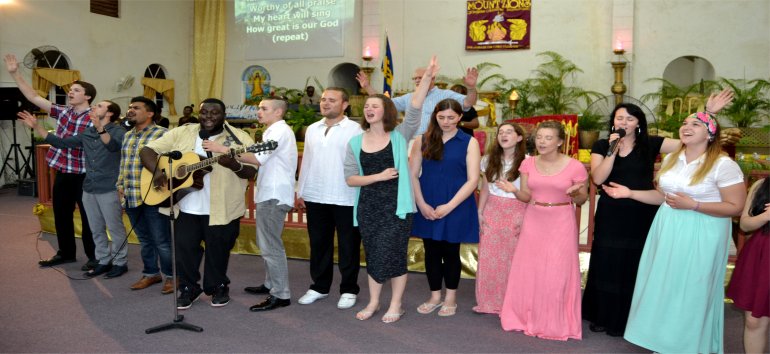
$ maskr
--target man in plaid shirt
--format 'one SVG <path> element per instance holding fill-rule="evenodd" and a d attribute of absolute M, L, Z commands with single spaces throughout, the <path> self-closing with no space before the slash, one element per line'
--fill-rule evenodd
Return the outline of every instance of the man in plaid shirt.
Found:
<path fill-rule="evenodd" d="M 168 217 L 159 213 L 159 207 L 147 205 L 143 203 L 140 187 L 140 177 L 143 166 L 139 154 L 140 150 L 148 143 L 161 137 L 168 130 L 155 124 L 154 117 L 159 114 L 156 104 L 152 100 L 138 95 L 131 100 L 126 118 L 135 126 L 125 134 L 122 145 L 120 170 L 117 183 L 117 188 L 121 198 L 125 199 L 125 211 L 140 242 L 141 254 L 144 268 L 142 272 L 142 278 L 131 286 L 131 290 L 140 290 L 163 281 L 162 274 L 166 276 L 166 280 L 161 290 L 161 294 L 169 294 L 173 292 L 172 255 L 170 233 L 170 221 Z"/>
<path fill-rule="evenodd" d="M 76 204 L 80 211 L 82 226 L 82 238 L 84 250 L 89 260 L 81 269 L 87 271 L 94 268 L 98 263 L 95 256 L 95 247 L 82 199 L 82 185 L 85 178 L 85 162 L 82 148 L 61 148 L 50 147 L 46 157 L 47 164 L 56 171 L 52 197 L 55 226 L 59 250 L 52 258 L 38 261 L 40 266 L 53 266 L 76 261 L 76 249 L 74 223 L 74 212 Z M 5 55 L 6 69 L 14 79 L 20 91 L 29 101 L 48 113 L 57 123 L 55 135 L 61 139 L 80 134 L 88 126 L 92 126 L 89 117 L 91 109 L 90 105 L 96 96 L 96 88 L 88 82 L 76 81 L 70 85 L 68 95 L 68 104 L 64 106 L 55 104 L 38 94 L 23 78 L 18 69 L 18 63 L 14 54 Z"/>

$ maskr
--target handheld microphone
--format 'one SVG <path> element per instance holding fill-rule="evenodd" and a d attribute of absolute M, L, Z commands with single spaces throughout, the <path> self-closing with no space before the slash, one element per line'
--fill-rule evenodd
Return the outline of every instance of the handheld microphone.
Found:
<path fill-rule="evenodd" d="M 167 156 L 174 160 L 178 160 L 182 158 L 183 155 L 182 152 L 176 150 L 165 153 L 159 155 L 162 156 Z"/>
<path fill-rule="evenodd" d="M 211 135 L 209 131 L 205 130 L 199 130 L 199 137 L 203 140 L 208 140 L 208 139 Z M 208 158 L 211 158 L 213 156 L 211 152 L 210 151 L 206 151 L 206 154 Z"/>
<path fill-rule="evenodd" d="M 610 146 L 606 156 L 611 156 L 614 152 L 615 151 L 619 141 L 626 135 L 626 131 L 623 129 L 621 129 L 615 132 L 619 135 L 619 138 L 616 140 L 610 143 Z"/>

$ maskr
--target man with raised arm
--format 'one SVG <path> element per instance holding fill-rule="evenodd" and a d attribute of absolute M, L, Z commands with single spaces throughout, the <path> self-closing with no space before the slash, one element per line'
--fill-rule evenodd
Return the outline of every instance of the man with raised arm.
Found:
<path fill-rule="evenodd" d="M 76 261 L 76 249 L 74 223 L 74 212 L 76 204 L 80 211 L 82 224 L 81 233 L 84 251 L 89 261 L 80 269 L 87 271 L 97 266 L 93 237 L 88 222 L 86 210 L 82 202 L 82 188 L 86 170 L 82 147 L 64 148 L 50 147 L 46 155 L 48 166 L 56 171 L 52 196 L 54 219 L 59 250 L 53 257 L 38 262 L 41 267 L 53 266 Z M 69 86 L 67 106 L 57 105 L 37 93 L 23 78 L 19 71 L 17 58 L 12 54 L 7 54 L 4 59 L 8 71 L 27 100 L 46 112 L 57 121 L 55 135 L 60 138 L 65 138 L 80 134 L 90 123 L 89 114 L 91 109 L 90 105 L 96 96 L 95 86 L 83 81 L 76 81 Z"/>
<path fill-rule="evenodd" d="M 473 107 L 477 100 L 477 96 L 476 85 L 478 77 L 478 71 L 474 66 L 467 69 L 463 82 L 468 91 L 467 96 L 450 90 L 442 89 L 435 87 L 435 78 L 431 78 L 428 94 L 423 104 L 421 124 L 415 136 L 423 134 L 427 128 L 432 113 L 437 103 L 445 99 L 454 99 L 463 106 L 463 110 L 467 111 Z M 391 99 L 399 112 L 405 112 L 411 101 L 412 93 L 407 94 Z M 376 93 L 371 86 L 368 78 L 363 72 L 359 72 L 356 78 L 363 89 L 371 96 Z M 425 66 L 415 69 L 412 79 L 417 87 L 426 70 Z"/>

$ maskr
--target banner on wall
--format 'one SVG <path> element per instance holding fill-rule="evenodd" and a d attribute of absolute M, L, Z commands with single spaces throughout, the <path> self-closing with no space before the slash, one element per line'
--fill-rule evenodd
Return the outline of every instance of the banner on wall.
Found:
<path fill-rule="evenodd" d="M 529 49 L 530 45 L 531 15 L 531 0 L 467 0 L 466 51 L 498 50 Z"/>

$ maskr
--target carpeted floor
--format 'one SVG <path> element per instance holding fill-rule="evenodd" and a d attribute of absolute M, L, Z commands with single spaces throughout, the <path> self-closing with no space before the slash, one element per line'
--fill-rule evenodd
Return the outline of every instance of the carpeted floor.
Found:
<path fill-rule="evenodd" d="M 522 334 L 501 331 L 498 317 L 473 313 L 470 309 L 474 303 L 474 284 L 472 280 L 462 280 L 458 291 L 459 305 L 457 316 L 445 318 L 418 314 L 414 309 L 430 295 L 424 274 L 410 272 L 404 306 L 408 313 L 400 321 L 391 325 L 379 322 L 382 312 L 366 322 L 354 319 L 355 312 L 364 306 L 368 296 L 365 268 L 360 274 L 361 292 L 358 305 L 348 310 L 336 309 L 337 293 L 312 305 L 300 305 L 295 302 L 306 290 L 310 282 L 307 261 L 290 260 L 292 306 L 264 313 L 250 313 L 247 308 L 262 299 L 242 292 L 243 287 L 260 284 L 264 276 L 261 258 L 256 256 L 232 255 L 229 271 L 232 301 L 224 308 L 209 307 L 209 298 L 205 295 L 188 310 L 182 312 L 186 322 L 203 327 L 202 333 L 175 330 L 148 335 L 143 332 L 148 328 L 173 320 L 173 296 L 161 295 L 159 285 L 133 292 L 127 288 L 140 277 L 141 265 L 138 245 L 129 245 L 129 273 L 119 278 L 107 280 L 101 278 L 82 280 L 80 268 L 85 259 L 80 248 L 79 263 L 68 264 L 56 269 L 37 267 L 37 259 L 50 257 L 56 250 L 56 236 L 47 234 L 38 237 L 39 223 L 31 211 L 36 198 L 16 196 L 16 189 L 0 189 L 0 282 L 5 293 L 0 305 L 0 352 L 325 352 L 329 353 L 362 352 L 410 353 L 415 352 L 529 352 L 614 353 L 647 351 L 623 340 L 588 331 L 588 324 L 584 322 L 582 341 L 561 342 L 532 338 Z M 741 352 L 742 314 L 726 305 L 725 334 L 725 352 Z M 388 301 L 390 292 L 387 284 L 382 301 Z"/>

